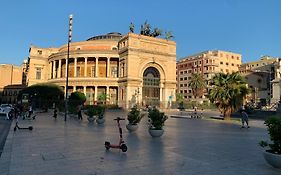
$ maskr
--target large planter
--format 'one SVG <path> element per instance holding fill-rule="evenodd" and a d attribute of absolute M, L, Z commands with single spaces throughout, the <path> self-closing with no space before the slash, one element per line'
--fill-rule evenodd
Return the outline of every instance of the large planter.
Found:
<path fill-rule="evenodd" d="M 137 130 L 138 129 L 138 125 L 136 123 L 135 125 L 131 124 L 127 124 L 126 127 L 128 131 L 133 132 Z"/>
<path fill-rule="evenodd" d="M 268 164 L 269 164 L 274 167 L 277 168 L 281 169 L 281 156 L 280 154 L 276 154 L 266 151 L 264 151 L 263 155 Z"/>
<path fill-rule="evenodd" d="M 102 124 L 106 121 L 105 120 L 104 118 L 99 119 L 101 118 L 97 118 L 96 121 L 97 124 Z"/>
<path fill-rule="evenodd" d="M 95 119 L 94 117 L 87 117 L 88 121 L 91 123 L 93 123 Z"/>
<path fill-rule="evenodd" d="M 159 130 L 151 129 L 149 129 L 149 134 L 153 137 L 161 137 L 163 135 L 164 131 L 163 129 Z"/>

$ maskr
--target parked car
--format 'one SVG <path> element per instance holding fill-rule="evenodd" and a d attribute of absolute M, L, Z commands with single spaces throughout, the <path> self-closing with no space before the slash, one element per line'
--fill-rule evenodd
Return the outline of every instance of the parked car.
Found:
<path fill-rule="evenodd" d="M 12 105 L 8 104 L 1 104 L 0 107 L 0 115 L 5 115 L 7 120 L 8 118 L 9 120 L 9 115 L 10 113 L 13 109 Z"/>

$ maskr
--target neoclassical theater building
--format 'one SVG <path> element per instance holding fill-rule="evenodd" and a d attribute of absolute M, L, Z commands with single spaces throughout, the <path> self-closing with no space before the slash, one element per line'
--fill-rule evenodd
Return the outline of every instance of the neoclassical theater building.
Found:
<path fill-rule="evenodd" d="M 86 95 L 88 104 L 92 104 L 96 101 L 99 94 L 105 93 L 108 97 L 108 103 L 113 104 L 117 104 L 122 107 L 127 108 L 133 104 L 154 105 L 165 107 L 169 101 L 175 100 L 176 80 L 176 43 L 173 41 L 131 33 L 124 35 L 117 33 L 108 33 L 108 34 L 91 37 L 85 41 L 75 42 L 70 43 L 69 58 L 67 61 L 68 45 L 63 45 L 58 48 L 43 48 L 31 46 L 29 52 L 29 56 L 26 67 L 26 80 L 28 86 L 38 83 L 48 82 L 57 84 L 65 90 L 66 82 L 66 65 L 69 64 L 69 73 L 68 94 L 75 91 L 83 92 Z"/>

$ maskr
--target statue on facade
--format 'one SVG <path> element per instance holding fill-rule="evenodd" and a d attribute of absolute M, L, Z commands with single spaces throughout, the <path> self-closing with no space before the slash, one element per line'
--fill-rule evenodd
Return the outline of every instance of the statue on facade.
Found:
<path fill-rule="evenodd" d="M 130 32 L 134 33 L 134 24 L 131 22 L 129 26 L 129 28 Z"/>

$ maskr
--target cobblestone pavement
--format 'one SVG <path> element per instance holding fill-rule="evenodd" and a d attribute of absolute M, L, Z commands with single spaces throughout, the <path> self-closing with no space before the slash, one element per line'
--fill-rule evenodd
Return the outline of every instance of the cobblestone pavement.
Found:
<path fill-rule="evenodd" d="M 240 123 L 198 119 L 170 118 L 166 122 L 164 135 L 160 138 L 152 138 L 147 131 L 147 118 L 143 119 L 136 133 L 130 133 L 126 130 L 124 121 L 120 123 L 124 130 L 124 139 L 128 146 L 128 152 L 124 153 L 116 149 L 106 151 L 104 147 L 104 141 L 108 140 L 113 143 L 118 143 L 119 136 L 117 126 L 113 119 L 117 116 L 125 116 L 125 113 L 121 111 L 109 111 L 105 113 L 106 121 L 104 125 L 98 125 L 94 123 L 89 123 L 84 115 L 83 122 L 70 117 L 65 123 L 62 115 L 55 121 L 50 113 L 37 114 L 36 120 L 28 120 L 20 121 L 20 127 L 33 125 L 34 131 L 24 130 L 13 131 L 14 122 L 12 125 L 0 160 L 0 174 L 18 175 L 45 174 L 51 175 L 62 174 L 74 175 L 78 174 L 87 175 L 128 174 L 141 175 L 145 174 L 156 175 L 177 175 L 186 174 L 191 175 L 195 174 L 206 175 L 280 175 L 281 171 L 273 168 L 268 165 L 263 158 L 262 153 L 263 149 L 257 145 L 261 139 L 268 139 L 266 128 L 262 125 L 262 121 L 253 121 L 251 129 L 240 129 Z"/>

